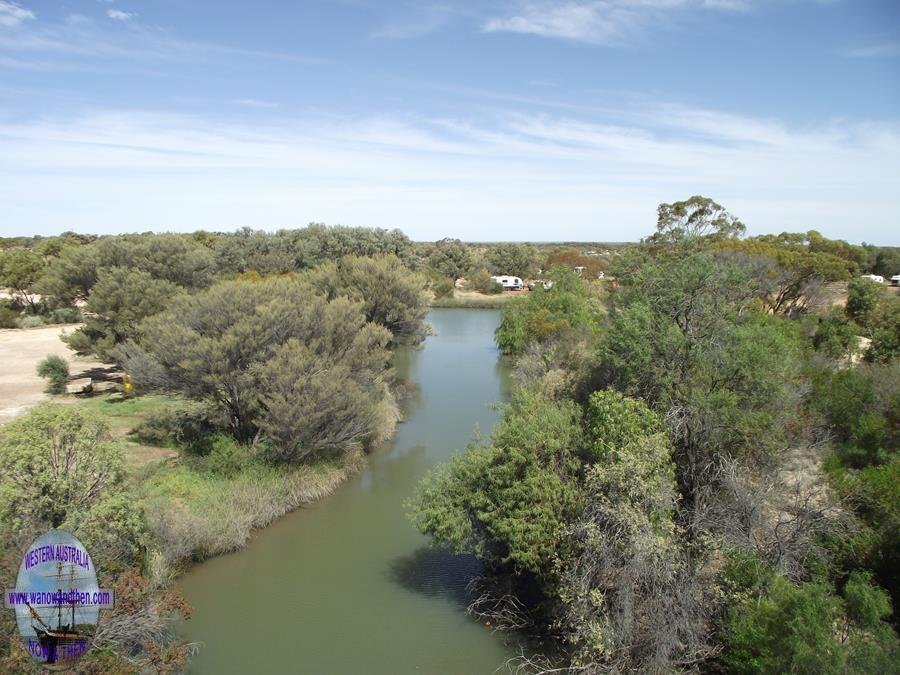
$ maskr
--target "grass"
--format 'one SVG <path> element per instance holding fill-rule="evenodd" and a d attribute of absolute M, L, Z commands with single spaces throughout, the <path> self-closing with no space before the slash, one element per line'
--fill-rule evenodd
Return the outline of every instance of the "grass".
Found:
<path fill-rule="evenodd" d="M 135 435 L 135 431 L 151 412 L 178 403 L 181 399 L 175 396 L 157 395 L 147 395 L 135 397 L 127 397 L 119 393 L 90 397 L 80 401 L 77 404 L 102 416 L 108 423 L 112 434 L 123 441 L 127 467 L 136 473 L 146 466 L 167 459 L 177 457 L 178 453 L 176 449 L 145 444 Z"/>
<path fill-rule="evenodd" d="M 204 457 L 192 456 L 176 448 L 146 445 L 137 438 L 136 430 L 151 413 L 183 401 L 180 397 L 165 395 L 126 396 L 115 393 L 84 399 L 75 404 L 93 411 L 105 418 L 113 434 L 124 441 L 126 460 L 134 486 L 134 493 L 141 505 L 157 547 L 168 563 L 178 566 L 185 561 L 202 559 L 243 548 L 255 529 L 264 527 L 288 512 L 328 495 L 361 467 L 364 461 L 362 453 L 351 453 L 341 458 L 294 466 L 266 464 L 249 447 L 241 446 L 227 436 L 213 436 L 212 452 Z"/>

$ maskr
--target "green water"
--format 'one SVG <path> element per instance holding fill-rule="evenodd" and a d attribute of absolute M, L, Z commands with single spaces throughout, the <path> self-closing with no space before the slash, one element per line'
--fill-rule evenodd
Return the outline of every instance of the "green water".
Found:
<path fill-rule="evenodd" d="M 407 520 L 403 505 L 427 470 L 467 444 L 477 427 L 484 436 L 490 432 L 498 414 L 487 405 L 508 395 L 508 374 L 492 341 L 500 312 L 487 310 L 435 309 L 428 318 L 438 334 L 428 338 L 423 349 L 398 352 L 395 365 L 399 375 L 415 383 L 418 392 L 403 404 L 405 418 L 392 441 L 370 456 L 367 468 L 327 499 L 291 514 L 259 533 L 245 550 L 198 565 L 179 584 L 195 611 L 186 628 L 186 638 L 205 643 L 191 670 L 198 673 L 491 673 L 515 652 L 513 647 L 464 614 L 466 582 L 480 569 L 475 559 L 433 551 Z"/>

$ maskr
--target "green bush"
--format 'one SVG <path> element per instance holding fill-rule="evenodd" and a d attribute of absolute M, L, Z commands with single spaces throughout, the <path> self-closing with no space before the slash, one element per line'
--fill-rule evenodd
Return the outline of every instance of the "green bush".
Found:
<path fill-rule="evenodd" d="M 39 327 L 46 324 L 44 317 L 35 315 L 27 315 L 21 317 L 16 320 L 16 326 L 21 329 L 26 329 Z"/>
<path fill-rule="evenodd" d="M 821 674 L 842 672 L 846 659 L 846 653 L 841 644 L 834 639 L 833 628 L 840 614 L 840 601 L 829 593 L 827 587 L 816 584 L 805 584 L 797 588 L 781 577 L 774 577 L 768 596 L 760 599 L 751 598 L 729 610 L 727 638 L 728 649 L 724 661 L 730 673 L 796 673 Z"/>
<path fill-rule="evenodd" d="M 143 442 L 159 446 L 172 446 L 181 448 L 191 454 L 200 456 L 208 454 L 213 449 L 213 436 L 224 427 L 215 418 L 215 411 L 207 404 L 186 400 L 174 405 L 168 405 L 149 411 L 144 419 L 135 430 L 135 435 Z"/>
<path fill-rule="evenodd" d="M 554 284 L 549 290 L 539 286 L 528 295 L 510 302 L 504 308 L 501 323 L 495 334 L 497 345 L 506 354 L 520 354 L 531 342 L 543 342 L 573 330 L 596 331 L 599 324 L 600 313 L 587 287 L 573 271 L 557 268 L 551 274 Z"/>
<path fill-rule="evenodd" d="M 64 307 L 52 310 L 46 314 L 46 321 L 49 323 L 56 324 L 75 323 L 80 322 L 82 318 L 80 312 L 75 308 Z"/>
<path fill-rule="evenodd" d="M 19 317 L 20 311 L 15 307 L 11 301 L 3 299 L 4 300 L 0 300 L 0 328 L 18 328 L 17 320 Z"/>
<path fill-rule="evenodd" d="M 239 444 L 230 436 L 223 434 L 215 434 L 207 438 L 210 449 L 207 454 L 192 461 L 192 465 L 198 470 L 207 472 L 225 478 L 230 478 L 236 476 L 249 467 L 257 462 L 257 456 L 252 447 Z"/>
<path fill-rule="evenodd" d="M 871 320 L 878 305 L 884 294 L 884 290 L 880 284 L 864 278 L 855 278 L 848 283 L 848 297 L 846 305 L 846 314 L 854 321 L 867 329 L 871 329 Z"/>
<path fill-rule="evenodd" d="M 833 359 L 842 359 L 848 357 L 857 349 L 858 341 L 859 327 L 840 310 L 834 310 L 827 316 L 819 320 L 813 340 L 813 345 L 816 351 L 823 353 Z"/>
<path fill-rule="evenodd" d="M 866 355 L 867 361 L 885 363 L 900 359 L 900 299 L 896 296 L 891 298 L 885 298 L 874 313 L 872 324 L 872 342 Z"/>
<path fill-rule="evenodd" d="M 480 270 L 472 275 L 468 282 L 468 288 L 484 294 L 499 294 L 503 292 L 503 288 L 501 284 L 493 280 L 490 274 L 485 270 Z"/>
<path fill-rule="evenodd" d="M 663 432 L 665 427 L 658 415 L 649 409 L 643 401 L 626 397 L 614 390 L 600 390 L 590 395 L 585 421 L 593 441 L 585 460 L 592 463 L 608 458 L 610 454 L 643 437 Z"/>
<path fill-rule="evenodd" d="M 555 402 L 537 395 L 522 395 L 507 407 L 488 447 L 471 448 L 440 467 L 423 482 L 412 504 L 414 522 L 419 529 L 457 553 L 470 552 L 489 566 L 533 575 L 547 584 L 551 581 L 557 564 L 571 554 L 571 539 L 563 533 L 581 510 L 579 495 L 574 483 L 569 477 L 575 450 L 574 445 L 580 434 L 577 407 L 570 402 Z"/>
<path fill-rule="evenodd" d="M 69 375 L 69 367 L 67 362 L 59 356 L 55 355 L 49 355 L 37 365 L 37 374 L 41 377 L 46 378 L 48 382 L 45 391 L 50 394 L 61 394 L 65 392 L 65 388 Z"/>
<path fill-rule="evenodd" d="M 838 453 L 847 465 L 857 468 L 885 462 L 896 449 L 900 439 L 900 382 L 897 363 L 891 364 L 866 364 L 833 372 L 826 370 L 812 372 L 811 408 L 821 414 L 839 443 Z"/>
<path fill-rule="evenodd" d="M 433 281 L 431 286 L 436 298 L 452 297 L 454 293 L 455 285 L 454 281 L 445 277 L 440 277 Z"/>

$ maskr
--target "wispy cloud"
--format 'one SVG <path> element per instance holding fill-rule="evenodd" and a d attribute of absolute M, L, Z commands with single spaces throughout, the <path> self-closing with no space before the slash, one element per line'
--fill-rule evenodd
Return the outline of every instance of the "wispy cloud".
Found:
<path fill-rule="evenodd" d="M 816 128 L 793 129 L 780 122 L 661 102 L 638 110 L 623 109 L 615 118 L 525 114 L 509 110 L 497 120 L 303 117 L 289 121 L 253 122 L 132 111 L 17 123 L 0 123 L 0 220 L 33 229 L 52 226 L 60 204 L 67 215 L 66 226 L 95 230 L 107 223 L 112 227 L 226 228 L 249 222 L 277 226 L 320 220 L 406 228 L 413 237 L 434 238 L 450 233 L 467 238 L 504 238 L 613 240 L 636 239 L 651 229 L 655 204 L 698 193 L 711 195 L 741 216 L 756 233 L 815 227 L 833 236 L 889 243 L 900 204 L 894 181 L 900 170 L 900 125 L 836 121 Z M 54 194 L 55 211 L 47 208 L 47 194 Z M 166 200 L 147 199 L 165 193 Z"/>
<path fill-rule="evenodd" d="M 669 13 L 675 10 L 699 9 L 733 11 L 744 11 L 750 9 L 748 0 L 596 0 L 553 2 L 549 0 L 531 0 L 521 3 L 513 13 L 488 19 L 482 28 L 487 32 L 512 32 L 603 44 L 615 43 L 641 27 L 659 18 L 662 13 Z"/>
<path fill-rule="evenodd" d="M 418 37 L 431 33 L 445 26 L 459 14 L 458 8 L 447 5 L 419 3 L 415 5 L 403 7 L 402 11 L 388 18 L 386 22 L 375 30 L 374 36 L 383 38 L 404 39 Z"/>
<path fill-rule="evenodd" d="M 109 9 L 106 13 L 109 18 L 114 20 L 121 21 L 128 21 L 138 15 L 135 13 L 124 11 L 117 9 Z"/>
<path fill-rule="evenodd" d="M 238 98 L 231 101 L 232 104 L 249 108 L 272 109 L 279 107 L 278 103 L 271 102 L 252 98 Z"/>
<path fill-rule="evenodd" d="M 35 18 L 34 13 L 30 10 L 19 5 L 17 3 L 6 0 L 0 0 L 0 26 L 11 27 L 16 27 L 26 20 Z"/>
<path fill-rule="evenodd" d="M 842 51 L 841 54 L 849 58 L 876 58 L 900 56 L 900 42 L 888 42 L 877 44 L 853 48 L 849 48 Z"/>
<path fill-rule="evenodd" d="M 94 71 L 99 65 L 111 69 L 138 68 L 143 70 L 165 63 L 184 63 L 187 69 L 201 67 L 211 63 L 224 66 L 224 59 L 241 60 L 276 61 L 312 65 L 324 63 L 322 59 L 299 54 L 252 49 L 229 44 L 180 39 L 170 31 L 132 21 L 129 32 L 110 27 L 110 22 L 96 21 L 78 14 L 71 14 L 61 21 L 43 21 L 26 30 L 12 31 L 0 41 L 0 54 L 21 68 L 46 68 L 55 65 L 61 69 Z M 131 18 L 138 14 L 125 12 Z M 117 22 L 127 20 L 115 18 Z"/>

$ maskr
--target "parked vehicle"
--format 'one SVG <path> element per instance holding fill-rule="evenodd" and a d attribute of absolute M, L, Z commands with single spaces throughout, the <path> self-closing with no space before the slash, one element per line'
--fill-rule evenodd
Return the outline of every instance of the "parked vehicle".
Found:
<path fill-rule="evenodd" d="M 521 278 L 515 276 L 501 275 L 499 276 L 492 276 L 491 279 L 503 286 L 504 290 L 521 290 L 524 285 Z"/>

